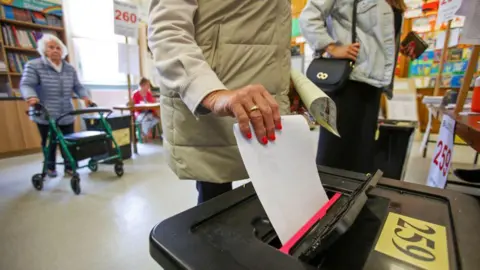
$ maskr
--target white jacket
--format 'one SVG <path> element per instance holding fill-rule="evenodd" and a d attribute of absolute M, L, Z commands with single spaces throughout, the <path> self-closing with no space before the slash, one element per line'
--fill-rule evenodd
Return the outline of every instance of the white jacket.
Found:
<path fill-rule="evenodd" d="M 390 5 L 384 0 L 359 0 L 357 6 L 357 40 L 360 44 L 360 50 L 355 67 L 351 75 L 351 79 L 357 81 L 364 82 L 379 88 L 386 88 L 388 96 L 392 96 L 390 86 L 393 78 L 398 48 L 398 40 L 395 36 L 393 11 Z M 352 14 L 354 0 L 309 0 L 300 17 L 299 21 L 303 35 L 312 48 L 317 51 L 321 51 L 327 46 L 332 43 L 351 44 Z M 326 27 L 325 22 L 327 17 L 330 17 Z"/>

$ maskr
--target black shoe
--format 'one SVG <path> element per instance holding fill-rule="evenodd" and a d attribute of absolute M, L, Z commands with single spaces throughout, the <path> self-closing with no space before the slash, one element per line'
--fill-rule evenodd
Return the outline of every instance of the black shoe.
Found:
<path fill-rule="evenodd" d="M 454 175 L 461 179 L 461 180 L 474 183 L 480 183 L 480 169 L 466 170 L 468 169 L 458 169 L 454 170 Z"/>
<path fill-rule="evenodd" d="M 51 178 L 53 178 L 57 177 L 58 174 L 57 173 L 55 170 L 47 170 L 47 176 Z"/>

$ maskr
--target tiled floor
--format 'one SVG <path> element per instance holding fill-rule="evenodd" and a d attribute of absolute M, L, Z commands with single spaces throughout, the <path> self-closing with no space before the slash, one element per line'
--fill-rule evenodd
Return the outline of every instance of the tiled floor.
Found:
<path fill-rule="evenodd" d="M 141 154 L 134 159 L 126 162 L 124 176 L 120 179 L 115 176 L 112 166 L 101 166 L 98 173 L 90 173 L 87 168 L 81 171 L 83 194 L 75 197 L 70 189 L 69 179 L 61 176 L 46 183 L 43 191 L 39 192 L 31 188 L 30 177 L 40 169 L 41 155 L 36 155 L 0 160 L 0 270 L 43 270 L 126 269 L 159 269 L 160 267 L 150 258 L 148 248 L 148 236 L 152 227 L 163 219 L 195 205 L 196 193 L 193 182 L 176 180 L 175 176 L 165 164 L 163 155 L 164 149 L 159 145 L 144 145 L 139 148 Z M 414 143 L 408 165 L 406 180 L 423 184 L 428 173 L 433 144 L 430 145 L 429 158 L 422 159 L 418 151 L 419 143 Z M 470 167 L 475 153 L 467 147 L 455 147 L 454 161 L 462 166 Z M 313 131 L 312 140 L 317 136 Z"/>

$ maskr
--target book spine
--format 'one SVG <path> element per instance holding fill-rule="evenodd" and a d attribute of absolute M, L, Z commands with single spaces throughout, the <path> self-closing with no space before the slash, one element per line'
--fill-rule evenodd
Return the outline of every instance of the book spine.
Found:
<path fill-rule="evenodd" d="M 13 32 L 11 28 L 11 26 L 6 26 L 9 42 L 10 47 L 11 46 L 15 46 L 15 42 L 13 36 Z"/>
<path fill-rule="evenodd" d="M 15 27 L 16 26 L 11 26 L 12 32 L 13 32 L 13 36 L 15 41 L 16 46 L 22 46 L 19 44 L 21 44 L 19 40 L 17 31 Z"/>
<path fill-rule="evenodd" d="M 33 32 L 34 31 L 30 31 L 27 33 L 31 46 L 32 44 L 32 48 L 37 48 L 37 43 L 34 37 Z"/>
<path fill-rule="evenodd" d="M 13 55 L 10 53 L 8 53 L 7 59 L 8 57 L 9 67 L 11 72 L 18 72 L 18 70 L 16 68 L 15 61 Z"/>
<path fill-rule="evenodd" d="M 15 54 L 16 64 L 20 73 L 23 73 L 23 66 L 22 66 L 20 58 L 18 54 Z"/>
<path fill-rule="evenodd" d="M 2 26 L 2 32 L 4 43 L 5 45 L 9 46 L 9 44 L 7 32 L 5 26 Z"/>

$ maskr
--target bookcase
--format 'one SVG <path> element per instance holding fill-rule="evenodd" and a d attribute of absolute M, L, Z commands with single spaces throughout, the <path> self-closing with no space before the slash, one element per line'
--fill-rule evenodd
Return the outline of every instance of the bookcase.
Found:
<path fill-rule="evenodd" d="M 0 42 L 0 94 L 3 96 L 9 95 L 14 96 L 19 96 L 19 87 L 20 81 L 26 62 L 40 56 L 37 50 L 37 41 L 45 34 L 51 34 L 56 36 L 66 44 L 66 38 L 63 20 L 60 11 L 53 14 L 49 13 L 48 9 L 42 10 L 33 10 L 5 4 L 0 4 L 0 23 L 1 27 Z"/>
<path fill-rule="evenodd" d="M 57 0 L 40 1 L 36 0 L 0 0 L 0 118 L 0 159 L 2 158 L 34 153 L 41 151 L 40 140 L 36 124 L 30 120 L 26 113 L 28 106 L 19 96 L 18 90 L 24 65 L 29 59 L 36 58 L 40 56 L 36 49 L 38 40 L 43 34 L 48 33 L 56 35 L 65 43 L 66 38 L 63 26 L 63 16 L 61 2 Z"/>

